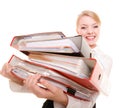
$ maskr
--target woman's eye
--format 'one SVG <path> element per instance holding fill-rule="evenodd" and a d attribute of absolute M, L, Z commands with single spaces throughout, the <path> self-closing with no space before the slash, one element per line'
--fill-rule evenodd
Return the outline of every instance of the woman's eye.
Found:
<path fill-rule="evenodd" d="M 86 27 L 81 27 L 81 29 L 86 29 Z"/>
<path fill-rule="evenodd" d="M 94 28 L 98 28 L 100 26 L 97 25 L 95 26 L 94 27 Z"/>

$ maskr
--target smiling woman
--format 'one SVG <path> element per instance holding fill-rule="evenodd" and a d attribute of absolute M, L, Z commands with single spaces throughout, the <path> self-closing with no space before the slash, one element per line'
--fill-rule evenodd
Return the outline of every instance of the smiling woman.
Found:
<path fill-rule="evenodd" d="M 96 47 L 96 41 L 98 40 L 99 36 L 101 22 L 97 14 L 94 12 L 87 10 L 89 11 L 84 11 L 79 15 L 77 20 L 76 27 L 77 27 L 76 30 L 78 34 L 83 36 L 86 40 L 90 46 L 92 48 Z"/>
<path fill-rule="evenodd" d="M 12 68 L 12 66 L 8 63 L 6 63 L 3 67 L 1 72 L 1 76 L 2 75 L 12 80 L 14 83 L 10 83 L 11 85 L 11 90 L 21 91 L 26 91 L 30 92 L 34 94 L 39 98 L 43 98 L 48 99 L 43 106 L 43 108 L 46 108 L 47 103 L 50 105 L 48 106 L 52 105 L 52 108 L 74 108 L 72 107 L 79 108 L 95 108 L 95 104 L 96 100 L 99 95 L 99 92 L 95 93 L 92 94 L 91 99 L 90 101 L 86 101 L 78 99 L 75 98 L 64 93 L 62 89 L 53 85 L 46 80 L 40 80 L 40 84 L 41 84 L 47 88 L 47 90 L 39 87 L 37 84 L 39 79 L 43 78 L 41 74 L 37 74 L 28 76 L 25 80 L 21 82 L 20 80 L 16 78 L 11 74 Z M 84 10 L 86 11 L 82 11 L 82 12 L 78 17 L 76 26 L 76 30 L 78 34 L 84 37 L 88 44 L 91 48 L 92 52 L 92 57 L 95 58 L 101 67 L 102 71 L 103 71 L 105 76 L 109 77 L 112 65 L 112 60 L 109 56 L 105 54 L 98 48 L 97 43 L 99 35 L 100 27 L 100 20 L 98 16 L 95 12 L 88 10 Z M 18 87 L 16 86 L 18 83 Z"/>
<path fill-rule="evenodd" d="M 76 30 L 78 34 L 83 36 L 84 37 L 91 48 L 93 53 L 93 58 L 96 58 L 99 63 L 100 63 L 101 67 L 106 75 L 109 77 L 109 76 L 111 69 L 112 64 L 112 60 L 109 56 L 105 54 L 101 51 L 100 50 L 97 45 L 97 41 L 99 37 L 100 28 L 101 22 L 98 15 L 94 12 L 89 10 L 86 10 L 84 11 L 78 16 L 76 26 Z M 68 96 L 68 99 L 67 108 L 73 108 L 71 107 L 80 108 L 84 108 L 82 107 L 89 108 L 96 108 L 96 103 L 95 105 L 96 97 L 95 95 L 94 98 L 89 104 L 89 102 L 85 102 L 84 100 L 84 102 L 81 100 L 77 100 Z M 57 105 L 55 100 L 54 99 L 54 103 L 50 103 L 52 102 L 51 100 L 47 100 L 44 104 L 43 108 L 47 108 L 47 107 L 52 104 L 54 105 L 50 107 L 53 108 L 58 108 L 58 103 Z M 71 103 L 74 102 L 73 104 Z M 97 95 L 99 95 L 98 93 Z"/>

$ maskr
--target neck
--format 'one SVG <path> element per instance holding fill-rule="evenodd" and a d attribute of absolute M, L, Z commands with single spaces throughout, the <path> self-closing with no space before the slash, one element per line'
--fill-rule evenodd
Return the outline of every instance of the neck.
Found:
<path fill-rule="evenodd" d="M 94 44 L 89 46 L 92 48 L 92 49 L 96 47 L 98 45 Z"/>

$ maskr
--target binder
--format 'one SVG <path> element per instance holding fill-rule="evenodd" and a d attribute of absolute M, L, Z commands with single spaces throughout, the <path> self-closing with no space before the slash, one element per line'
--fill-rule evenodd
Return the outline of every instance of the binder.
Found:
<path fill-rule="evenodd" d="M 91 55 L 91 49 L 83 37 L 79 35 L 75 36 L 67 37 L 61 32 L 42 32 L 44 33 L 32 34 L 25 35 L 19 36 L 14 36 L 11 42 L 10 46 L 11 46 L 17 49 L 22 52 L 27 54 L 28 53 L 32 51 L 33 52 L 37 53 L 42 52 L 53 53 L 67 55 L 78 56 L 85 57 L 89 58 Z"/>
<path fill-rule="evenodd" d="M 63 89 L 63 91 L 69 95 L 82 100 L 86 101 L 90 101 L 98 95 L 96 95 L 98 91 L 99 90 L 94 89 L 93 91 L 93 89 L 89 89 L 83 86 L 77 82 L 73 80 L 70 79 L 63 74 L 65 72 L 62 72 L 52 67 L 47 66 L 39 63 L 32 62 L 28 60 L 24 60 L 20 58 L 15 55 L 12 55 L 12 56 L 8 62 L 10 64 L 13 66 L 13 70 L 11 71 L 13 75 L 14 75 L 18 78 L 23 80 L 27 78 L 29 75 L 33 75 L 34 74 L 39 73 L 41 74 L 43 79 L 45 79 L 52 84 Z M 47 88 L 40 84 L 39 85 L 39 86 L 45 89 L 47 89 Z M 39 84 L 39 81 L 38 82 Z"/>
<path fill-rule="evenodd" d="M 31 34 L 23 35 L 14 36 L 13 38 L 13 42 L 11 42 L 11 45 L 14 46 L 20 41 L 35 41 L 40 40 L 38 41 L 46 40 L 55 39 L 59 39 L 65 37 L 65 36 L 62 32 L 58 31 L 53 31 L 55 32 L 47 32 L 35 33 Z"/>
<path fill-rule="evenodd" d="M 40 64 L 48 67 L 53 68 L 61 72 L 59 72 L 59 73 L 67 78 L 72 80 L 80 85 L 81 85 L 91 90 L 96 91 L 102 91 L 104 94 L 106 91 L 102 86 L 103 82 L 102 84 L 101 82 L 106 79 L 102 79 L 103 77 L 103 72 L 96 59 L 92 58 L 79 57 L 75 56 L 63 55 L 52 54 L 46 53 L 40 53 L 42 54 L 38 53 L 40 54 L 29 54 L 28 56 L 30 61 L 34 63 Z"/>

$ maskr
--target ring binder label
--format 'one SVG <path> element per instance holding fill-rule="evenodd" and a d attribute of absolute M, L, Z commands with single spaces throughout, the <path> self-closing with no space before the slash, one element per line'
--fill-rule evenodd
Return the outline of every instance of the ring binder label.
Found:
<path fill-rule="evenodd" d="M 68 87 L 67 89 L 67 93 L 69 93 L 73 95 L 75 95 L 76 91 L 76 90 L 73 89 Z"/>

